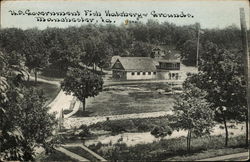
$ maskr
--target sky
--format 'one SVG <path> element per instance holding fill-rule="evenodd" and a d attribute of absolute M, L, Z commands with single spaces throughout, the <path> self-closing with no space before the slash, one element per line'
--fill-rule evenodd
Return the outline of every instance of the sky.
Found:
<path fill-rule="evenodd" d="M 147 22 L 148 19 L 152 19 L 158 21 L 159 23 L 166 22 L 174 23 L 177 25 L 186 25 L 193 24 L 197 22 L 201 23 L 201 28 L 223 28 L 233 24 L 240 28 L 240 23 L 239 8 L 244 8 L 246 16 L 246 21 L 249 30 L 249 2 L 246 0 L 204 0 L 200 1 L 196 0 L 122 0 L 118 1 L 112 0 L 74 0 L 76 1 L 62 0 L 51 1 L 45 0 L 40 1 L 38 0 L 17 0 L 13 1 L 1 1 L 1 28 L 15 27 L 24 29 L 35 28 L 44 29 L 48 27 L 58 27 L 62 28 L 70 26 L 79 26 L 83 24 L 87 24 L 86 20 L 90 21 L 94 24 L 113 24 L 117 25 L 131 23 L 135 23 L 139 21 L 143 22 Z M 78 15 L 72 16 L 56 16 L 28 15 L 28 13 L 41 13 L 43 12 L 65 12 L 63 13 L 70 12 L 78 13 Z M 137 16 L 137 14 L 146 14 L 137 20 L 135 17 L 121 17 L 117 16 L 116 12 L 120 14 L 129 13 L 133 16 Z M 94 13 L 96 11 L 100 14 L 96 16 L 86 15 L 85 14 L 86 9 Z M 186 17 L 169 17 L 169 14 L 186 15 Z M 113 16 L 106 16 L 107 11 L 114 14 Z M 44 22 L 39 22 L 39 18 L 43 17 Z M 11 15 L 11 13 L 21 13 L 21 15 Z M 82 22 L 72 22 L 73 19 Z M 51 22 L 51 20 L 56 20 L 61 22 Z M 160 17 L 158 15 L 164 15 L 167 17 Z M 64 22 L 69 20 L 70 18 L 71 22 Z M 153 17 L 157 14 L 158 17 Z"/>

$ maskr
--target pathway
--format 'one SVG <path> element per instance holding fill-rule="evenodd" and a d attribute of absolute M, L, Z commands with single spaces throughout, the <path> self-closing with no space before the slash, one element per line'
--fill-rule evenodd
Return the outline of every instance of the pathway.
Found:
<path fill-rule="evenodd" d="M 243 152 L 245 153 L 240 153 L 227 155 L 221 156 L 210 158 L 198 160 L 196 161 L 247 161 L 249 158 L 249 152 Z"/>
<path fill-rule="evenodd" d="M 108 161 L 102 157 L 91 150 L 82 144 L 75 143 L 73 144 L 67 144 L 62 146 L 69 147 L 80 147 L 87 152 L 93 156 L 97 159 L 101 161 Z"/>
<path fill-rule="evenodd" d="M 63 147 L 60 147 L 56 148 L 56 150 L 61 152 L 70 157 L 77 160 L 78 161 L 89 161 L 89 160 L 72 152 L 67 150 L 68 149 L 64 149 Z"/>
<path fill-rule="evenodd" d="M 64 116 L 64 118 L 68 118 L 75 114 L 79 109 L 81 104 L 81 102 L 77 99 L 74 97 L 75 103 L 73 109 L 73 111 L 68 114 Z"/>
<path fill-rule="evenodd" d="M 49 107 L 50 107 L 49 113 L 53 113 L 56 112 L 56 117 L 58 118 L 63 108 L 64 109 L 69 109 L 70 107 L 70 105 L 73 99 L 73 96 L 72 95 L 68 95 L 63 92 L 63 90 L 60 90 L 60 91 L 56 97 L 48 106 Z"/>
<path fill-rule="evenodd" d="M 70 105 L 73 99 L 73 96 L 72 95 L 68 95 L 63 92 L 63 90 L 60 90 L 60 91 L 56 97 L 48 106 L 49 107 L 50 107 L 49 113 L 56 113 L 56 117 L 58 118 L 59 117 L 62 110 L 63 109 L 69 109 L 70 107 Z M 37 78 L 37 81 L 51 84 L 58 86 L 60 86 L 60 82 L 58 81 L 53 81 L 40 78 Z M 31 76 L 30 77 L 31 80 L 35 80 L 35 78 Z"/>
<path fill-rule="evenodd" d="M 53 84 L 59 86 L 60 86 L 60 82 L 58 81 L 53 81 L 40 78 L 37 78 L 37 81 L 46 83 Z M 35 77 L 31 76 L 30 75 L 30 80 L 35 80 Z"/>
<path fill-rule="evenodd" d="M 68 129 L 76 127 L 77 128 L 84 124 L 88 126 L 94 124 L 98 122 L 102 122 L 107 120 L 108 117 L 110 121 L 111 120 L 122 120 L 126 119 L 143 118 L 150 118 L 163 116 L 168 115 L 172 113 L 171 111 L 165 112 L 167 111 L 162 111 L 158 112 L 142 113 L 126 114 L 120 115 L 102 116 L 86 117 L 70 118 L 64 119 L 64 126 L 67 130 Z"/>

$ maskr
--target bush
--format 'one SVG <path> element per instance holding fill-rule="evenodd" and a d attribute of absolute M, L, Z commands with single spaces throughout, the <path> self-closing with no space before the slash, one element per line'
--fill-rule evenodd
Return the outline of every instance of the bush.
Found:
<path fill-rule="evenodd" d="M 127 132 L 127 128 L 128 129 L 134 128 L 134 124 L 133 121 L 130 120 L 126 122 L 116 121 L 115 120 L 113 121 L 108 122 L 107 126 L 108 126 L 109 131 L 111 131 L 111 132 L 116 134 L 119 133 L 123 132 Z"/>
<path fill-rule="evenodd" d="M 83 126 L 82 124 L 79 128 L 80 131 L 78 135 L 81 137 L 87 137 L 91 135 L 90 131 L 88 127 L 89 126 L 87 126 L 83 124 Z"/>
<path fill-rule="evenodd" d="M 145 132 L 151 129 L 150 127 L 152 127 L 147 123 L 140 123 L 137 127 L 138 131 L 140 132 L 142 132 L 140 131 Z"/>
<path fill-rule="evenodd" d="M 161 137 L 168 136 L 166 135 L 171 135 L 173 130 L 168 126 L 163 127 L 165 126 L 155 126 L 151 132 L 151 134 L 155 136 L 156 138 Z"/>
<path fill-rule="evenodd" d="M 111 131 L 117 133 L 124 131 L 129 132 L 144 132 L 151 131 L 156 125 L 163 126 L 169 125 L 168 117 L 167 117 L 163 116 L 165 117 L 146 118 L 127 119 L 123 120 L 112 120 L 103 122 L 99 122 L 95 124 L 89 126 L 89 128 L 99 130 Z M 110 128 L 113 127 L 115 128 Z"/>

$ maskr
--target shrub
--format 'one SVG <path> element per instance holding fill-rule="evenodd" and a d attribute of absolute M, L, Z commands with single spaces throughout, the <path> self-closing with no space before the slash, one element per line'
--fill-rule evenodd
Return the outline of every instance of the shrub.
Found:
<path fill-rule="evenodd" d="M 169 125 L 168 117 L 164 117 L 166 116 L 163 117 L 147 118 L 140 119 L 142 118 L 131 119 L 119 120 L 112 120 L 103 122 L 99 122 L 95 124 L 89 126 L 89 128 L 99 130 L 111 131 L 120 133 L 118 132 L 120 131 L 115 131 L 114 129 L 120 130 L 121 133 L 123 131 L 121 130 L 128 132 L 136 132 L 134 131 L 144 132 L 151 131 L 156 125 L 163 126 Z M 116 128 L 110 128 L 114 126 Z"/>
<path fill-rule="evenodd" d="M 79 132 L 79 136 L 84 137 L 90 136 L 91 134 L 88 126 L 87 126 L 83 124 L 83 126 L 82 124 L 79 128 L 79 130 L 82 130 Z"/>
<path fill-rule="evenodd" d="M 151 134 L 155 136 L 156 138 L 161 137 L 163 137 L 167 135 L 171 135 L 173 130 L 168 126 L 163 127 L 165 126 L 155 126 L 151 132 Z"/>
<path fill-rule="evenodd" d="M 137 127 L 138 131 L 139 131 L 142 132 L 140 131 L 144 132 L 150 130 L 152 125 L 150 125 L 147 123 L 140 123 Z"/>

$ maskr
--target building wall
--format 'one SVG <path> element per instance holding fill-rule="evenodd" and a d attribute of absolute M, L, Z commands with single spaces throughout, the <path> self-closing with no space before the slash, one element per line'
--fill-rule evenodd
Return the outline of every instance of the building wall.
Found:
<path fill-rule="evenodd" d="M 153 72 L 152 71 L 150 75 L 149 72 L 145 72 L 145 75 L 143 75 L 143 72 L 140 72 L 140 75 L 136 74 L 139 72 L 127 72 L 126 76 L 127 80 L 145 80 L 156 79 L 157 77 L 157 73 L 153 74 L 155 73 Z M 131 74 L 134 73 L 134 75 Z"/>
<path fill-rule="evenodd" d="M 179 80 L 183 78 L 182 74 L 183 75 L 180 71 L 181 70 L 171 70 L 169 71 L 158 71 L 157 74 L 157 79 L 162 80 Z"/>
<path fill-rule="evenodd" d="M 123 70 L 119 70 L 115 69 L 116 70 L 112 70 L 112 78 L 116 80 L 126 80 L 127 79 L 126 74 L 127 72 Z"/>

